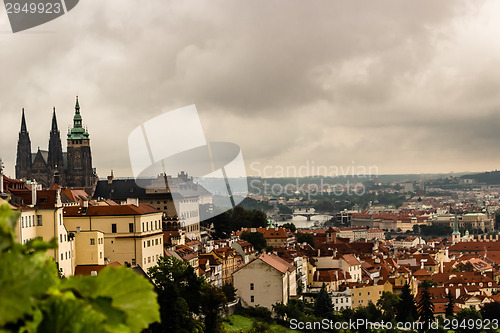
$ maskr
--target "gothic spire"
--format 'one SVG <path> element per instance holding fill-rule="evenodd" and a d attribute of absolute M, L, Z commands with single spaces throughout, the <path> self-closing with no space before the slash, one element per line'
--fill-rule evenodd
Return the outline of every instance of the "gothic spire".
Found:
<path fill-rule="evenodd" d="M 24 108 L 22 110 L 21 130 L 20 128 L 18 143 L 17 147 L 16 168 L 16 179 L 27 179 L 31 177 L 32 160 L 31 159 L 31 143 L 26 123 Z"/>
<path fill-rule="evenodd" d="M 21 133 L 28 133 L 26 124 L 24 108 L 22 108 L 22 116 L 21 129 Z"/>
<path fill-rule="evenodd" d="M 79 112 L 80 108 L 78 98 L 78 96 L 76 96 L 76 99 L 75 110 L 77 114 L 81 113 Z"/>
<path fill-rule="evenodd" d="M 48 158 L 47 162 L 49 167 L 53 169 L 59 167 L 64 168 L 63 154 L 60 136 L 60 133 L 58 129 L 56 114 L 55 107 L 53 109 L 52 126 L 50 134 L 49 143 Z"/>
<path fill-rule="evenodd" d="M 53 109 L 52 126 L 51 133 L 55 133 L 54 134 L 59 132 L 57 122 L 55 106 Z"/>

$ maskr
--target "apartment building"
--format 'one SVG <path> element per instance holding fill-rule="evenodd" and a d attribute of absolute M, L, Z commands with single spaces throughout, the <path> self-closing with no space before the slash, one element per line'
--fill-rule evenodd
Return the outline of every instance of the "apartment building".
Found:
<path fill-rule="evenodd" d="M 288 262 L 273 254 L 261 254 L 260 256 L 249 263 L 241 267 L 233 273 L 234 286 L 243 306 L 262 306 L 272 310 L 272 305 L 280 302 L 287 304 L 290 296 L 296 295 L 296 268 Z"/>
<path fill-rule="evenodd" d="M 40 238 L 47 242 L 53 239 L 57 239 L 57 248 L 46 251 L 48 255 L 53 258 L 57 264 L 62 275 L 66 276 L 70 276 L 74 274 L 75 263 L 75 246 L 73 237 L 68 231 L 65 226 L 63 218 L 63 207 L 61 201 L 61 193 L 59 189 L 45 190 L 40 190 L 34 183 L 31 190 L 11 190 L 11 207 L 20 212 L 20 216 L 15 231 L 17 241 L 24 244 L 36 238 Z"/>
<path fill-rule="evenodd" d="M 156 264 L 159 257 L 163 255 L 162 213 L 149 205 L 141 204 L 135 205 L 96 206 L 73 206 L 64 208 L 64 217 L 66 226 L 69 231 L 77 234 L 85 232 L 99 232 L 103 234 L 104 260 L 108 262 L 118 262 L 122 264 L 139 265 L 145 271 Z M 99 239 L 99 234 L 95 234 L 94 244 L 98 245 Z M 89 246 L 93 240 L 89 238 Z"/>

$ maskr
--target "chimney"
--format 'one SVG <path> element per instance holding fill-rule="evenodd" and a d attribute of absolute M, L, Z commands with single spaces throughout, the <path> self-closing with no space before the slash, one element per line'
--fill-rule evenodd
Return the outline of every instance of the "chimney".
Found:
<path fill-rule="evenodd" d="M 108 184 L 112 184 L 114 179 L 114 175 L 113 170 L 111 170 L 111 174 L 112 175 L 108 176 Z"/>
<path fill-rule="evenodd" d="M 139 199 L 137 198 L 127 198 L 127 205 L 136 205 L 134 206 L 139 207 Z"/>
<path fill-rule="evenodd" d="M 34 180 L 31 185 L 32 193 L 32 205 L 35 206 L 36 206 L 37 202 L 37 184 Z"/>

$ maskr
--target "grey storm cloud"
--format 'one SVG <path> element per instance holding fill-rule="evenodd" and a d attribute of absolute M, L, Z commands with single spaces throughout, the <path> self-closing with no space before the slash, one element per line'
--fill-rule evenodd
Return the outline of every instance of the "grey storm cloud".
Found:
<path fill-rule="evenodd" d="M 500 26 L 499 7 L 495 1 L 296 1 L 151 1 L 143 2 L 86 0 L 62 17 L 47 24 L 18 34 L 10 34 L 6 13 L 0 11 L 0 112 L 1 116 L 0 151 L 9 173 L 13 175 L 21 109 L 25 106 L 33 149 L 47 147 L 52 106 L 57 108 L 60 129 L 63 134 L 72 121 L 74 97 L 80 95 L 83 119 L 90 131 L 95 167 L 102 178 L 113 168 L 118 176 L 131 176 L 126 138 L 133 129 L 154 116 L 187 105 L 196 104 L 208 139 L 234 142 L 240 145 L 247 163 L 258 162 L 262 165 L 302 165 L 308 161 L 326 165 L 348 165 L 353 163 L 378 166 L 381 173 L 430 172 L 495 169 L 499 162 L 500 72 L 496 71 L 500 61 L 500 49 L 497 42 Z"/>

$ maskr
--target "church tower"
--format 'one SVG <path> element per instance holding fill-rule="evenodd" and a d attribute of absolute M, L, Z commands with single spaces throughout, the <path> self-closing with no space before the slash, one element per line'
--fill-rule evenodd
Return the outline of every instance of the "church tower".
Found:
<path fill-rule="evenodd" d="M 17 148 L 16 171 L 16 179 L 27 179 L 31 178 L 32 163 L 31 154 L 31 143 L 28 130 L 27 129 L 25 117 L 24 109 L 23 107 L 22 112 L 21 131 L 20 129 Z"/>
<path fill-rule="evenodd" d="M 461 235 L 459 231 L 458 222 L 458 217 L 456 213 L 455 212 L 454 225 L 454 230 L 452 234 L 452 244 L 455 244 L 461 241 Z"/>
<path fill-rule="evenodd" d="M 60 132 L 58 129 L 56 114 L 55 107 L 53 110 L 52 125 L 50 134 L 48 154 L 47 163 L 51 176 L 56 169 L 59 173 L 59 174 L 63 172 L 65 167 L 64 163 L 62 146 L 61 143 Z"/>
<path fill-rule="evenodd" d="M 73 128 L 68 132 L 67 141 L 67 165 L 66 186 L 73 187 L 90 187 L 94 185 L 95 178 L 92 163 L 89 134 L 82 126 L 82 117 L 80 113 L 80 108 L 78 99 L 78 95 L 76 99 L 75 111 Z"/>

